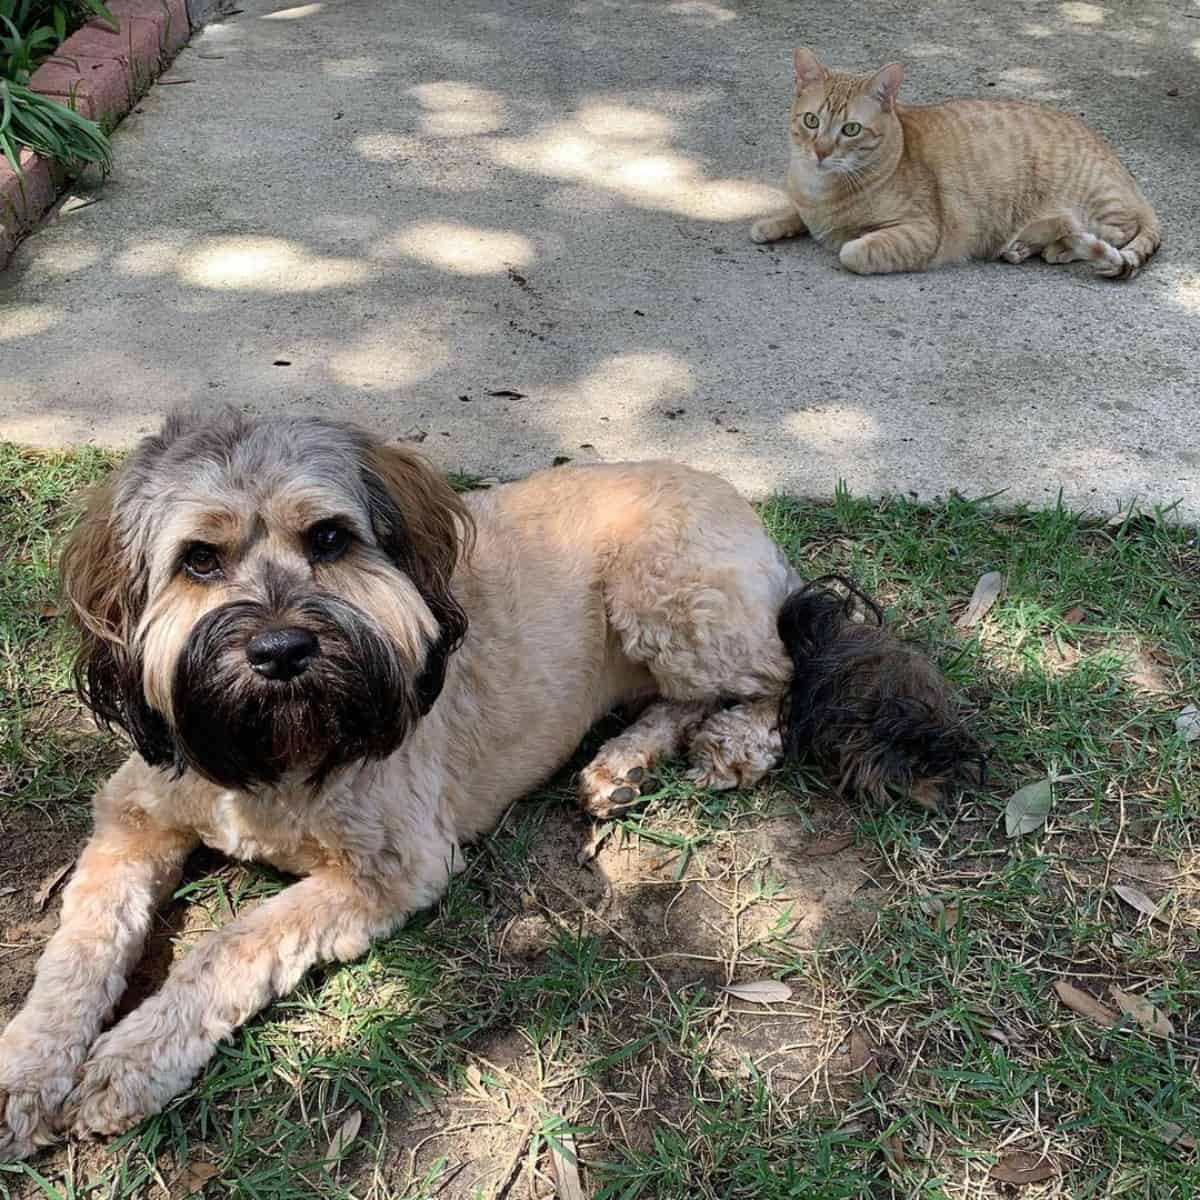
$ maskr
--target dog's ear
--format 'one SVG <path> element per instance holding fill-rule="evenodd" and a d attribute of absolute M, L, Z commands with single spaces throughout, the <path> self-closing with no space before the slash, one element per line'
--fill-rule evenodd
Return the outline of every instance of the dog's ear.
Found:
<path fill-rule="evenodd" d="M 419 455 L 403 447 L 377 444 L 365 448 L 363 472 L 375 535 L 387 555 L 412 578 L 439 624 L 440 637 L 429 649 L 423 674 L 417 685 L 422 714 L 429 711 L 441 690 L 449 655 L 458 647 L 467 630 L 467 617 L 451 588 L 456 565 L 470 554 L 475 534 L 473 519 L 465 503 L 441 475 Z"/>
<path fill-rule="evenodd" d="M 130 562 L 130 554 L 121 542 L 114 518 L 115 479 L 92 492 L 83 516 L 68 539 L 59 561 L 62 586 L 81 640 L 73 668 L 77 693 L 103 727 L 119 726 L 127 732 L 146 761 L 154 766 L 175 760 L 174 744 L 163 716 L 149 706 L 144 696 L 141 665 L 132 647 L 132 635 L 145 602 L 145 573 Z"/>

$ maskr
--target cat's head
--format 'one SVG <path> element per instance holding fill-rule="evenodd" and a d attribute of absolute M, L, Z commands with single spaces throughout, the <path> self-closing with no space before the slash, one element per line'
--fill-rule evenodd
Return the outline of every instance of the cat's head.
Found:
<path fill-rule="evenodd" d="M 811 170 L 822 175 L 858 175 L 893 156 L 903 137 L 894 102 L 903 77 L 903 64 L 891 63 L 869 75 L 851 75 L 829 70 L 806 47 L 794 50 L 795 94 L 792 107 L 790 134 L 795 155 Z"/>

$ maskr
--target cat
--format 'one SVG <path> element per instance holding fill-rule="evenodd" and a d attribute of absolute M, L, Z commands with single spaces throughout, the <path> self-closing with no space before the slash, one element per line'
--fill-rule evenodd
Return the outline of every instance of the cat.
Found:
<path fill-rule="evenodd" d="M 1136 274 L 1162 244 L 1161 223 L 1131 175 L 1102 138 L 1073 116 L 1020 101 L 963 99 L 910 107 L 895 101 L 905 70 L 898 62 L 862 76 L 828 70 L 807 48 L 794 51 L 796 85 L 791 115 L 791 159 L 787 177 L 788 209 L 753 223 L 751 240 L 762 243 L 807 233 L 838 251 L 842 266 L 858 274 L 915 271 L 973 258 L 1019 262 L 1039 253 L 1049 264 L 1086 260 L 1099 275 L 1126 279 Z"/>

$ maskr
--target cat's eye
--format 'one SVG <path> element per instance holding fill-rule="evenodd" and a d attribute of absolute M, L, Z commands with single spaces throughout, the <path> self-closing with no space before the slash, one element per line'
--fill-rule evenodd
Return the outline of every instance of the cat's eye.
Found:
<path fill-rule="evenodd" d="M 841 134 L 847 137 L 856 137 L 862 132 L 862 125 L 857 122 L 848 122 L 842 126 Z"/>
<path fill-rule="evenodd" d="M 183 559 L 183 566 L 188 575 L 199 581 L 207 581 L 219 576 L 221 572 L 220 559 L 215 548 L 210 545 L 202 543 L 194 543 L 186 549 Z"/>
<path fill-rule="evenodd" d="M 805 112 L 802 117 L 802 121 L 805 127 L 811 129 L 816 129 L 819 124 L 818 116 L 811 112 Z"/>
<path fill-rule="evenodd" d="M 311 556 L 314 561 L 327 563 L 335 561 L 343 555 L 350 544 L 351 538 L 349 531 L 337 524 L 330 522 L 323 522 L 310 529 L 308 535 Z"/>

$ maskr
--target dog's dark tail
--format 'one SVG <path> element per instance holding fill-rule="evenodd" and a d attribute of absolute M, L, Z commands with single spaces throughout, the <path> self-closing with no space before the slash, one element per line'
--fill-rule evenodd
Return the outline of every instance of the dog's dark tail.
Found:
<path fill-rule="evenodd" d="M 785 753 L 794 756 L 810 755 L 833 770 L 840 789 L 882 799 L 891 786 L 907 790 L 921 803 L 932 806 L 937 790 L 970 762 L 981 763 L 980 747 L 966 729 L 945 678 L 921 651 L 884 630 L 881 610 L 852 583 L 840 576 L 825 576 L 790 594 L 778 616 L 778 632 L 795 666 L 792 682 L 781 703 L 780 726 Z M 846 589 L 845 596 L 830 586 L 836 582 Z"/>

